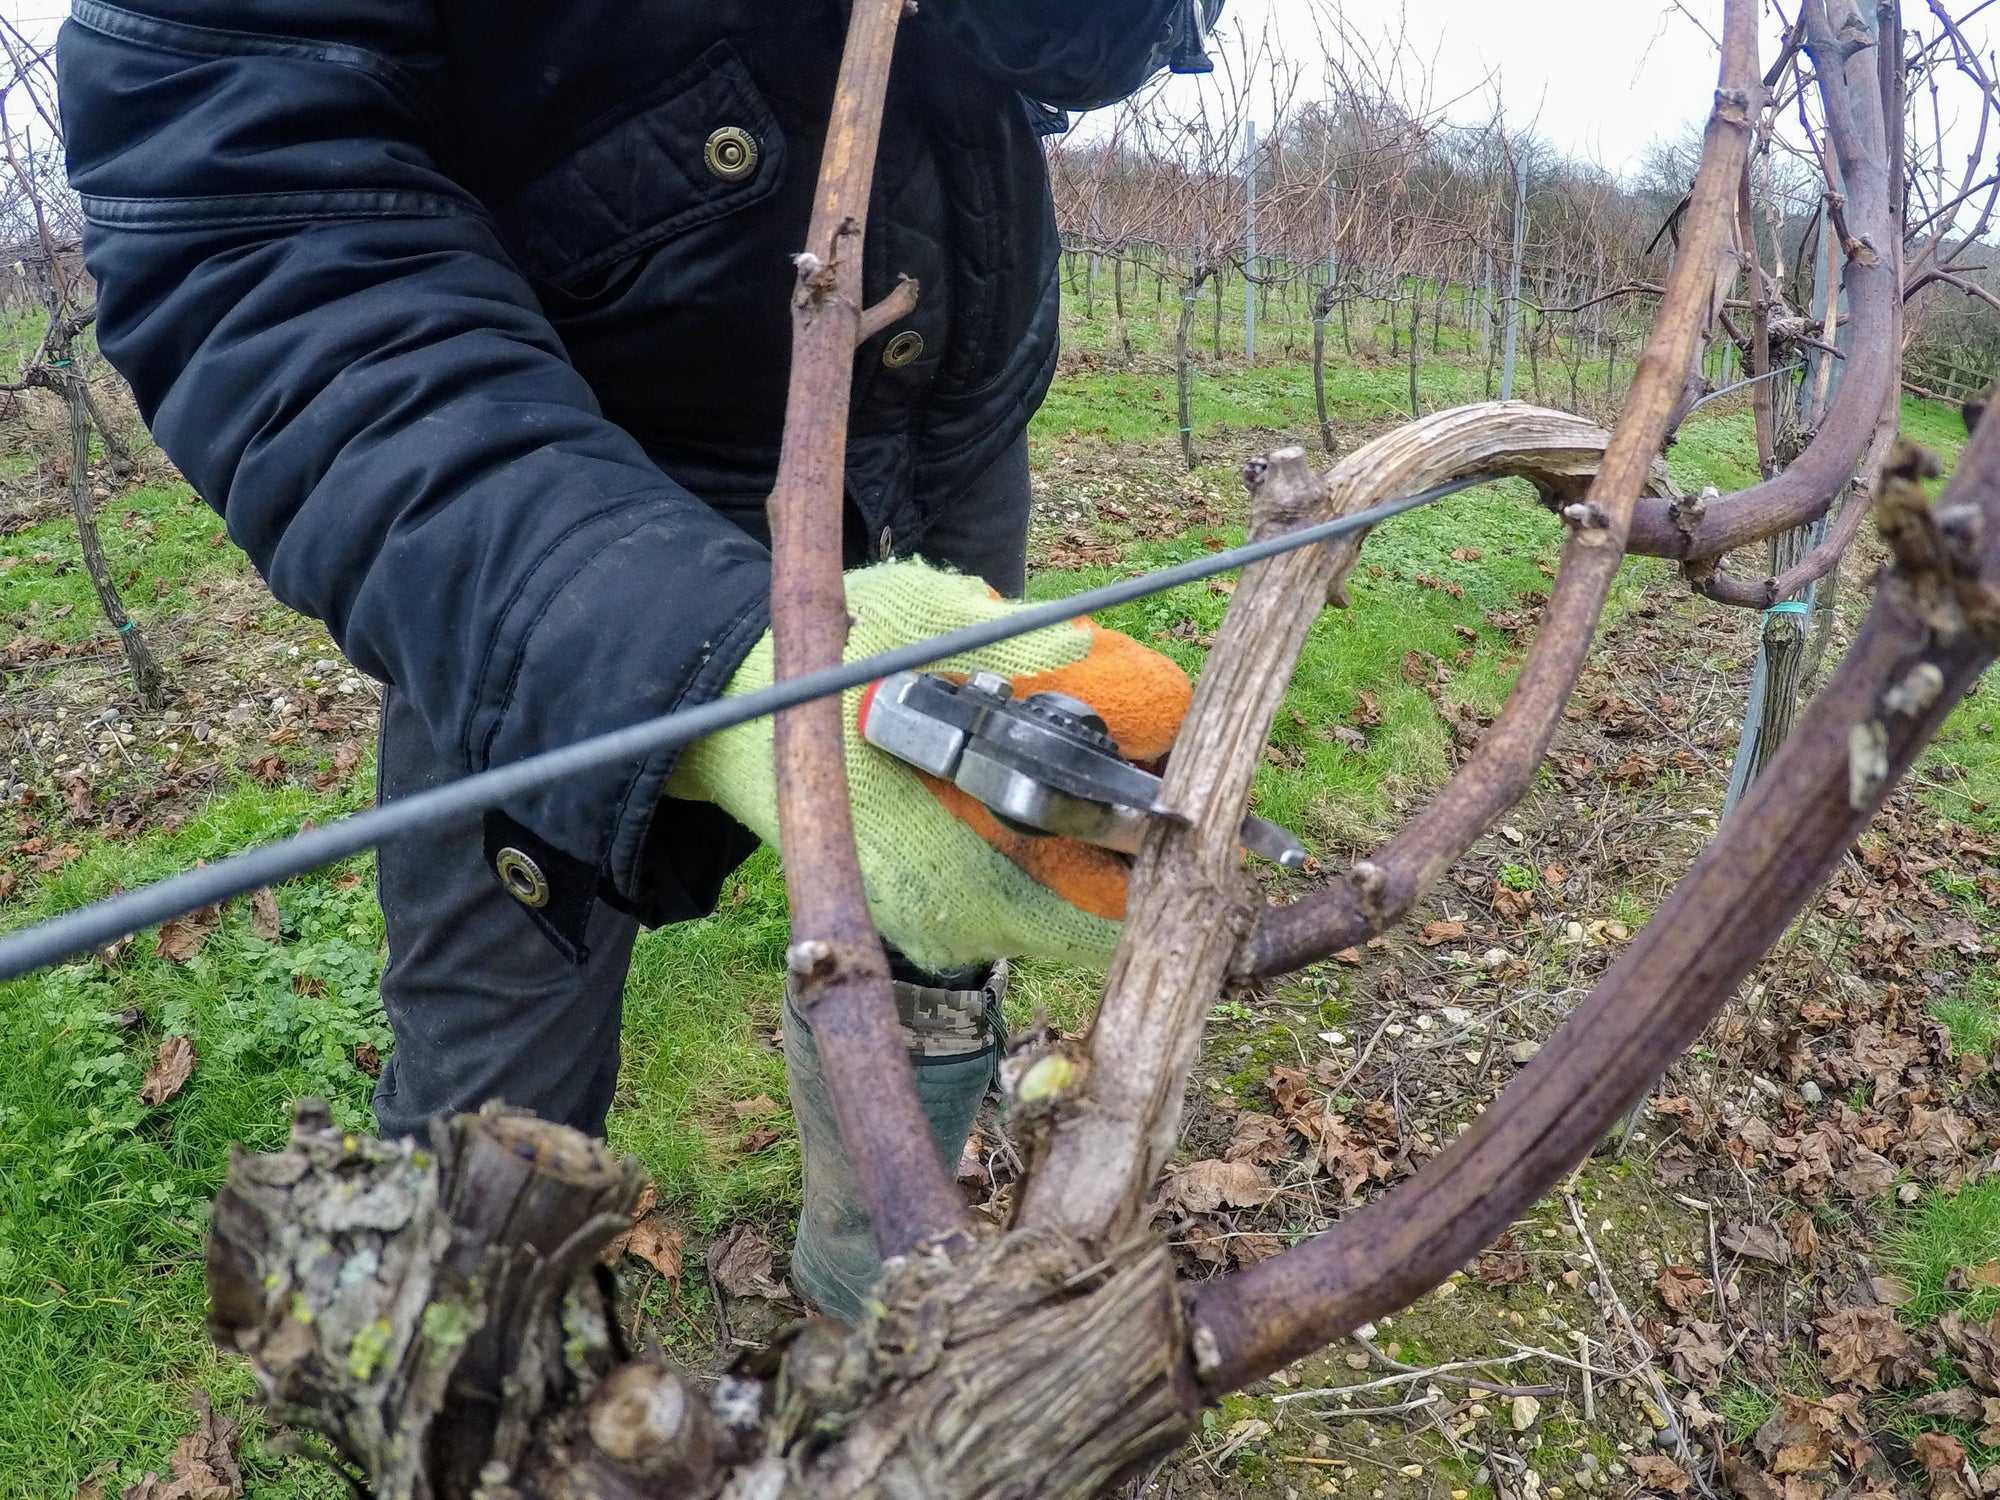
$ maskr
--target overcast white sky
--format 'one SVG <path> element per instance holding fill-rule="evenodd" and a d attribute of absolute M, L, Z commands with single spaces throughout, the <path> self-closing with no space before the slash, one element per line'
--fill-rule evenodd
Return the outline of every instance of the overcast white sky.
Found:
<path fill-rule="evenodd" d="M 1541 134 L 1560 149 L 1622 173 L 1635 165 L 1651 140 L 1675 136 L 1707 111 L 1715 75 L 1715 51 L 1703 31 L 1718 27 L 1722 0 L 1531 0 L 1343 0 L 1349 24 L 1371 39 L 1406 34 L 1409 56 L 1429 75 L 1434 103 L 1469 95 L 1453 114 L 1465 118 L 1485 115 L 1493 83 L 1498 83 L 1513 124 L 1535 122 Z M 1317 55 L 1316 0 L 1228 0 L 1224 26 L 1261 34 L 1267 23 L 1286 54 L 1298 59 Z M 35 35 L 51 35 L 67 8 L 66 0 L 0 0 L 0 10 Z M 1773 52 L 1778 22 L 1767 16 L 1766 56 Z"/>
<path fill-rule="evenodd" d="M 1345 0 L 1350 22 L 1365 32 L 1384 34 L 1406 25 L 1414 54 L 1434 69 L 1437 99 L 1482 90 L 1489 71 L 1498 73 L 1511 114 L 1524 121 L 1539 109 L 1543 133 L 1561 148 L 1622 171 L 1655 135 L 1671 134 L 1705 112 L 1713 77 L 1713 51 L 1692 22 L 1661 0 L 1535 0 L 1523 5 L 1474 0 Z M 1293 57 L 1317 52 L 1310 0 L 1227 0 L 1224 24 L 1261 32 L 1267 20 Z M 0 12 L 13 18 L 32 34 L 51 34 L 68 8 L 63 0 L 0 0 Z M 1712 24 L 1721 0 L 1688 0 L 1688 9 Z M 1483 104 L 1474 100 L 1470 112 L 1483 113 Z"/>
<path fill-rule="evenodd" d="M 1719 24 L 1721 0 L 1687 0 L 1683 9 L 1663 0 L 1536 0 L 1524 5 L 1478 0 L 1349 0 L 1344 7 L 1350 25 L 1374 42 L 1404 33 L 1410 56 L 1431 78 L 1431 99 L 1439 104 L 1467 95 L 1454 117 L 1486 116 L 1495 82 L 1516 125 L 1535 119 L 1540 133 L 1558 148 L 1620 172 L 1634 164 L 1652 139 L 1672 136 L 1706 115 L 1716 79 L 1716 52 L 1696 21 L 1714 30 Z M 1317 33 L 1309 0 L 1227 0 L 1223 24 L 1257 34 L 1268 24 L 1288 55 L 1297 58 L 1317 51 Z"/>

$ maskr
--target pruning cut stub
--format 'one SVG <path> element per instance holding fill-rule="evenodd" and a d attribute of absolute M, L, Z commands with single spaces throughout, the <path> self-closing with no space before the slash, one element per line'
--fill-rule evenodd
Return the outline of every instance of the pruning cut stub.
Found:
<path fill-rule="evenodd" d="M 1889 739 L 1887 729 L 1881 721 L 1872 719 L 1853 725 L 1849 735 L 1849 806 L 1858 811 L 1870 808 L 1888 777 L 1890 769 L 1888 757 Z"/>
<path fill-rule="evenodd" d="M 1882 707 L 1885 714 L 1913 718 L 1929 708 L 1943 691 L 1946 682 L 1942 670 L 1930 661 L 1918 662 L 1883 698 Z"/>

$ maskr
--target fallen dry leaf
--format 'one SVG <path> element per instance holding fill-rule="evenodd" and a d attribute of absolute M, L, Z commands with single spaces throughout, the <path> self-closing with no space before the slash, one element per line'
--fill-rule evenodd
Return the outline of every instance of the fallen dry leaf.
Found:
<path fill-rule="evenodd" d="M 1724 1448 L 1720 1456 L 1721 1467 L 1725 1480 L 1739 1500 L 1787 1500 L 1783 1487 L 1783 1481 L 1772 1479 L 1753 1463 L 1745 1459 L 1734 1448 Z"/>
<path fill-rule="evenodd" d="M 773 1281 L 775 1254 L 770 1242 L 751 1226 L 741 1223 L 727 1231 L 711 1245 L 707 1253 L 707 1264 L 718 1286 L 729 1295 L 737 1297 L 751 1296 L 778 1297 L 784 1290 Z"/>
<path fill-rule="evenodd" d="M 1256 1207 L 1268 1202 L 1277 1191 L 1261 1168 L 1248 1161 L 1205 1160 L 1193 1163 L 1173 1173 L 1165 1189 L 1165 1201 L 1187 1213 L 1209 1213 L 1226 1204 L 1235 1207 Z"/>
<path fill-rule="evenodd" d="M 1692 1311 L 1710 1291 L 1710 1282 L 1690 1267 L 1670 1265 L 1664 1268 L 1656 1279 L 1654 1288 L 1662 1303 L 1677 1315 L 1684 1315 Z"/>
<path fill-rule="evenodd" d="M 739 1120 L 747 1120 L 778 1112 L 779 1106 L 769 1095 L 761 1094 L 749 1099 L 733 1101 L 729 1107 Z"/>
<path fill-rule="evenodd" d="M 1629 1461 L 1633 1474 L 1644 1488 L 1670 1496 L 1680 1496 L 1687 1492 L 1691 1484 L 1690 1477 L 1675 1461 L 1663 1455 L 1636 1454 Z"/>
<path fill-rule="evenodd" d="M 18 885 L 18 875 L 10 868 L 0 868 L 0 900 L 5 900 L 13 897 Z"/>
<path fill-rule="evenodd" d="M 1468 930 L 1465 922 L 1457 920 L 1437 919 L 1426 923 L 1416 938 L 1419 946 L 1432 947 L 1465 938 Z"/>
<path fill-rule="evenodd" d="M 1318 1096 L 1318 1091 L 1304 1072 L 1294 1068 L 1280 1066 L 1272 1068 L 1265 1085 L 1279 1115 L 1289 1120 L 1314 1104 Z"/>
<path fill-rule="evenodd" d="M 1971 1120 L 1952 1110 L 1933 1110 L 1917 1106 L 1912 1109 L 1904 1142 L 1898 1153 L 1912 1160 L 1927 1160 L 1935 1168 L 1941 1169 L 1959 1163 L 1968 1153 L 1977 1131 Z"/>
<path fill-rule="evenodd" d="M 1922 1045 L 1916 1038 L 1899 1034 L 1886 1034 L 1872 1023 L 1857 1027 L 1851 1055 L 1851 1072 L 1869 1077 L 1873 1083 L 1876 1101 L 1880 1102 L 1895 1092 L 1906 1069 L 1923 1057 Z"/>
<path fill-rule="evenodd" d="M 1273 1235 L 1257 1233 L 1245 1233 L 1236 1235 L 1227 1241 L 1228 1252 L 1233 1262 L 1240 1268 L 1247 1268 L 1280 1254 L 1285 1248 L 1283 1242 Z"/>
<path fill-rule="evenodd" d="M 643 1186 L 639 1196 L 628 1216 L 629 1222 L 635 1227 L 657 1207 L 660 1200 L 658 1189 L 649 1179 Z M 634 1232 L 629 1229 L 608 1242 L 600 1257 L 605 1266 L 615 1266 L 623 1256 Z"/>
<path fill-rule="evenodd" d="M 1969 1387 L 1956 1387 L 1917 1398 L 1912 1404 L 1912 1409 L 1919 1414 L 1930 1417 L 1969 1422 L 1976 1422 L 1982 1419 L 1987 1398 Z"/>
<path fill-rule="evenodd" d="M 1925 1471 L 1927 1500 L 1976 1500 L 1982 1488 L 1968 1465 L 1964 1445 L 1949 1435 L 1936 1432 L 1924 1432 L 1912 1441 L 1912 1453 Z"/>
<path fill-rule="evenodd" d="M 153 1472 L 123 1489 L 122 1500 L 237 1500 L 243 1493 L 243 1479 L 233 1453 L 240 1438 L 240 1426 L 235 1420 L 215 1415 L 206 1394 L 198 1391 L 193 1399 L 199 1419 L 196 1429 L 178 1442 L 170 1458 L 171 1481 L 163 1481 Z"/>
<path fill-rule="evenodd" d="M 1893 1308 L 1905 1305 L 1912 1300 L 1915 1294 L 1907 1285 L 1894 1277 L 1879 1275 L 1869 1278 L 1870 1289 L 1876 1301 Z"/>
<path fill-rule="evenodd" d="M 679 1231 L 663 1224 L 656 1217 L 648 1217 L 641 1220 L 624 1239 L 624 1252 L 649 1264 L 667 1280 L 678 1282 L 682 1273 L 682 1253 L 683 1237 Z"/>
<path fill-rule="evenodd" d="M 1786 1239 L 1776 1229 L 1769 1226 L 1730 1222 L 1725 1224 L 1718 1237 L 1722 1246 L 1741 1256 L 1763 1260 L 1780 1267 L 1790 1265 L 1791 1251 Z"/>
<path fill-rule="evenodd" d="M 200 953 L 208 938 L 220 925 L 220 907 L 210 906 L 162 924 L 156 937 L 155 954 L 177 965 L 185 964 Z"/>
<path fill-rule="evenodd" d="M 1857 1143 L 1851 1147 L 1848 1166 L 1834 1174 L 1834 1181 L 1852 1196 L 1865 1201 L 1882 1196 L 1893 1190 L 1900 1174 L 1898 1168 L 1885 1157 Z"/>
<path fill-rule="evenodd" d="M 1512 1233 L 1508 1231 L 1479 1257 L 1475 1270 L 1482 1282 L 1490 1286 L 1507 1285 L 1527 1279 L 1530 1273 L 1530 1266 L 1525 1256 L 1516 1248 Z"/>
<path fill-rule="evenodd" d="M 1785 1230 L 1788 1245 L 1796 1262 L 1809 1265 L 1816 1261 L 1820 1247 L 1819 1237 L 1811 1215 L 1802 1209 L 1791 1214 L 1786 1221 Z"/>
<path fill-rule="evenodd" d="M 1783 1392 L 1779 1406 L 1755 1432 L 1752 1445 L 1774 1476 L 1799 1475 L 1827 1467 L 1831 1462 L 1834 1437 L 1840 1433 L 1843 1413 L 1853 1397 L 1837 1397 L 1823 1402 Z"/>
<path fill-rule="evenodd" d="M 762 1152 L 779 1140 L 781 1132 L 771 1127 L 757 1127 L 746 1133 L 739 1143 L 740 1152 L 747 1155 Z"/>
<path fill-rule="evenodd" d="M 1843 1308 L 1817 1321 L 1822 1372 L 1836 1385 L 1852 1385 L 1873 1393 L 1905 1384 L 1923 1365 L 1922 1350 L 1885 1307 L 1870 1305 Z"/>
<path fill-rule="evenodd" d="M 58 871 L 81 856 L 81 847 L 73 843 L 62 843 L 43 856 L 32 861 L 32 866 L 35 871 L 46 874 Z M 44 845 L 46 841 L 38 839 L 28 842 L 38 845 Z"/>
<path fill-rule="evenodd" d="M 1292 1155 L 1292 1147 L 1285 1124 L 1273 1116 L 1255 1111 L 1245 1111 L 1238 1115 L 1231 1139 L 1223 1154 L 1223 1159 L 1228 1162 L 1245 1161 L 1268 1166 L 1287 1159 Z"/>
<path fill-rule="evenodd" d="M 1179 1243 L 1198 1260 L 1207 1265 L 1224 1266 L 1230 1263 L 1229 1241 L 1217 1228 L 1211 1220 L 1198 1217 L 1189 1220 L 1181 1228 Z"/>
<path fill-rule="evenodd" d="M 1721 1371 L 1729 1355 L 1719 1323 L 1692 1320 L 1679 1329 L 1673 1341 L 1666 1346 L 1676 1379 L 1707 1392 L 1719 1390 Z"/>
<path fill-rule="evenodd" d="M 145 1075 L 140 1088 L 140 1101 L 149 1106 L 157 1106 L 175 1097 L 185 1085 L 197 1061 L 197 1055 L 191 1043 L 184 1036 L 169 1036 L 161 1042 L 155 1062 Z"/>
<path fill-rule="evenodd" d="M 275 944 L 281 941 L 281 913 L 274 894 L 269 886 L 263 886 L 253 892 L 250 897 L 251 915 L 251 931 L 259 940 Z"/>
<path fill-rule="evenodd" d="M 1975 1386 L 1988 1393 L 2000 1394 L 2000 1316 L 1985 1324 L 1969 1321 L 1960 1310 L 1952 1309 L 1939 1318 L 1938 1329 L 1955 1355 L 1960 1369 Z"/>

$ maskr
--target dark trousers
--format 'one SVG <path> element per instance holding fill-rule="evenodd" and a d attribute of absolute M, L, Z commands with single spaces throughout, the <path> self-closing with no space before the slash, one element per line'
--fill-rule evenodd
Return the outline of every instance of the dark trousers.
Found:
<path fill-rule="evenodd" d="M 378 850 L 378 894 L 385 918 L 389 955 L 380 993 L 397 1041 L 377 1085 L 373 1106 L 384 1137 L 418 1134 L 433 1115 L 474 1109 L 498 1098 L 594 1135 L 602 1134 L 617 1079 L 623 994 L 637 923 L 600 902 L 590 924 L 587 963 L 574 966 L 554 948 L 486 867 L 481 829 L 473 826 L 385 844 Z M 917 547 L 926 559 L 981 577 L 1010 598 L 1023 591 L 1030 492 L 1026 440 L 1022 437 L 932 525 Z M 384 694 L 378 756 L 378 798 L 384 802 L 453 779 L 462 772 L 434 749 L 423 721 L 393 688 Z"/>

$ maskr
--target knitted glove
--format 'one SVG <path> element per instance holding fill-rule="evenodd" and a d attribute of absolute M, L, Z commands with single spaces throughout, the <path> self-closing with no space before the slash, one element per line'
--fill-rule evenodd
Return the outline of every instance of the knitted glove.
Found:
<path fill-rule="evenodd" d="M 862 739 L 855 725 L 866 688 L 845 695 L 845 750 L 860 865 L 873 915 L 885 939 L 922 968 L 943 972 L 1006 956 L 1035 955 L 1102 968 L 1108 962 L 1124 912 L 1128 864 L 1124 857 L 1072 839 L 1027 837 L 1008 830 L 960 789 L 908 767 Z M 1016 699 L 1047 691 L 1063 692 L 1092 706 L 1128 759 L 1154 760 L 1169 749 L 1191 698 L 1190 682 L 1173 662 L 1124 635 L 1080 619 L 935 663 L 930 670 L 962 676 L 984 669 L 1010 678 Z M 976 579 L 945 573 L 915 562 L 892 562 L 850 572 L 846 578 L 849 660 L 1018 610 Z M 772 721 L 767 717 L 701 739 L 685 751 L 669 783 L 670 796 L 714 803 L 774 846 L 778 843 Z M 773 646 L 768 632 L 737 670 L 726 692 L 732 696 L 767 686 L 773 679 Z"/>

